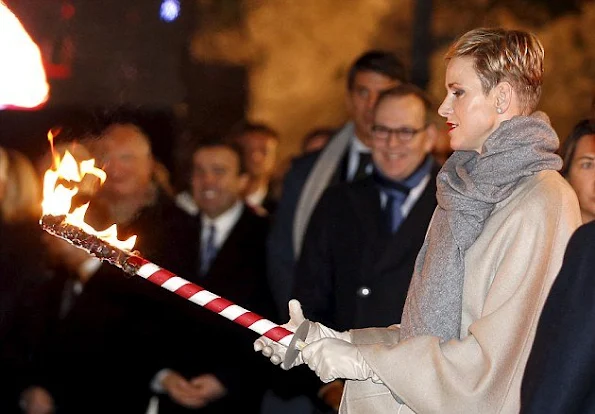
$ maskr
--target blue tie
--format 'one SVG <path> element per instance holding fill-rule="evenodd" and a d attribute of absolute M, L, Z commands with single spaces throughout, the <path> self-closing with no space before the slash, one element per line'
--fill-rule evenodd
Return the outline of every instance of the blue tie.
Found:
<path fill-rule="evenodd" d="M 208 230 L 209 231 L 206 242 L 202 247 L 201 252 L 201 258 L 200 275 L 202 276 L 206 275 L 209 269 L 211 264 L 217 253 L 217 249 L 215 245 L 215 241 L 216 229 L 212 223 Z"/>
<path fill-rule="evenodd" d="M 387 197 L 386 204 L 384 208 L 384 212 L 386 219 L 386 228 L 390 230 L 390 233 L 395 233 L 398 228 L 403 220 L 402 212 L 401 211 L 401 207 L 407 196 L 406 194 L 391 192 L 385 192 Z"/>

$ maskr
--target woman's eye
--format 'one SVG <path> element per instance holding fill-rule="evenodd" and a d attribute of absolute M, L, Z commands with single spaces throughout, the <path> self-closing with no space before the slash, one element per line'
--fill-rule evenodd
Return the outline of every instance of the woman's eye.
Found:
<path fill-rule="evenodd" d="M 595 163 L 592 161 L 587 161 L 579 164 L 580 169 L 586 170 L 593 169 L 595 165 Z"/>
<path fill-rule="evenodd" d="M 464 92 L 463 90 L 456 89 L 458 90 L 453 90 L 452 94 L 457 97 L 461 96 L 465 93 Z"/>

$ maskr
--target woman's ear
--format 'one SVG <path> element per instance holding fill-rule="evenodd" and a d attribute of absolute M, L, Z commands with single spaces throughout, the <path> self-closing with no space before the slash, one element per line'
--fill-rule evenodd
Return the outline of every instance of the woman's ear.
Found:
<path fill-rule="evenodd" d="M 512 103 L 513 99 L 514 90 L 511 84 L 507 81 L 503 81 L 494 87 L 495 107 L 497 113 L 502 114 L 508 111 Z"/>

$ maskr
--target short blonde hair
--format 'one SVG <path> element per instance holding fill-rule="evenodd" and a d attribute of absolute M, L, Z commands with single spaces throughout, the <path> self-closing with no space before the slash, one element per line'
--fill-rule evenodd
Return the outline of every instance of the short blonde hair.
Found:
<path fill-rule="evenodd" d="M 543 79 L 544 65 L 544 49 L 541 43 L 533 33 L 517 30 L 509 30 L 498 28 L 477 28 L 466 33 L 453 43 L 446 54 L 445 59 L 449 60 L 456 57 L 470 57 L 474 59 L 474 68 L 481 82 L 483 91 L 487 95 L 499 82 L 508 81 L 519 97 L 522 113 L 528 114 L 534 111 L 540 99 Z"/>
<path fill-rule="evenodd" d="M 41 210 L 41 200 L 40 181 L 30 160 L 18 151 L 6 149 L 8 163 L 8 167 L 5 179 L 5 186 L 3 194 L 0 200 L 0 215 L 3 220 L 10 223 L 39 217 Z"/>

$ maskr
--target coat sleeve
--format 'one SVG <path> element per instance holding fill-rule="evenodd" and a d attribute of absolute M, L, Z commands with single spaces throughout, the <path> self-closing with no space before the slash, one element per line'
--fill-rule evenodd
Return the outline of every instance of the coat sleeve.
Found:
<path fill-rule="evenodd" d="M 326 190 L 314 211 L 307 228 L 300 257 L 297 263 L 294 277 L 293 296 L 301 302 L 305 317 L 332 327 L 337 323 L 332 311 L 334 309 L 333 274 L 333 262 L 330 244 L 330 228 L 332 224 L 332 188 Z"/>
<path fill-rule="evenodd" d="M 503 223 L 489 243 L 490 255 L 481 260 L 491 260 L 490 283 L 485 293 L 474 293 L 473 301 L 480 301 L 481 314 L 474 318 L 463 339 L 440 343 L 438 337 L 426 336 L 413 337 L 399 343 L 395 334 L 393 341 L 362 344 L 363 337 L 352 331 L 352 336 L 364 358 L 390 391 L 414 411 L 422 413 L 443 412 L 512 412 L 518 409 L 520 395 L 509 397 L 510 392 L 520 394 L 520 383 L 535 331 L 539 315 L 549 289 L 560 267 L 565 246 L 577 224 L 578 216 L 576 201 L 569 189 L 552 195 L 549 199 L 525 200 Z M 486 276 L 474 274 L 475 268 L 466 268 L 466 278 Z"/>
<path fill-rule="evenodd" d="M 595 222 L 580 228 L 573 236 L 568 246 L 561 271 L 554 284 L 546 302 L 537 330 L 536 336 L 526 369 L 521 392 L 521 413 L 527 414 L 538 413 L 574 413 L 591 412 L 593 408 L 593 382 L 595 362 L 595 330 L 590 328 L 595 320 L 595 281 L 593 277 L 595 269 Z"/>

